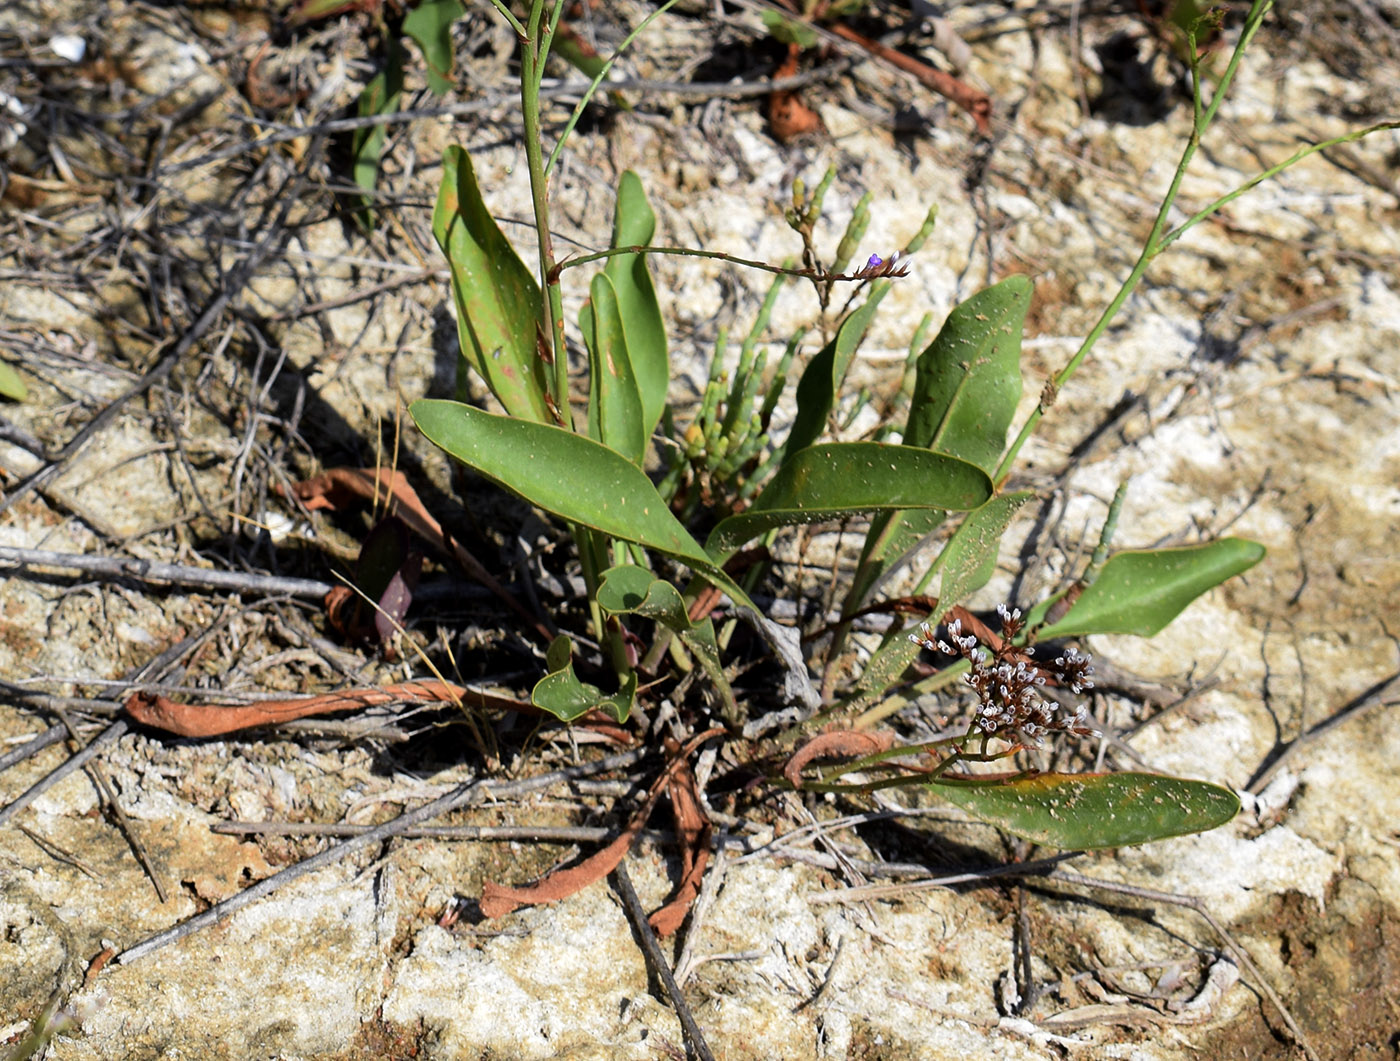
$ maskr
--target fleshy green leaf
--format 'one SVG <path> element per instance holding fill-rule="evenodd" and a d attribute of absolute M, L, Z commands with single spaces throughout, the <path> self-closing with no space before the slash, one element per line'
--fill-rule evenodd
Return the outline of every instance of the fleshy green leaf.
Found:
<path fill-rule="evenodd" d="M 596 686 L 581 681 L 574 672 L 571 659 L 572 647 L 569 637 L 561 634 L 553 640 L 547 651 L 548 673 L 537 682 L 531 693 L 531 703 L 567 723 L 594 709 L 600 709 L 618 722 L 625 722 L 635 701 L 637 679 L 636 672 L 629 672 L 624 679 L 622 688 L 614 695 L 605 695 Z"/>
<path fill-rule="evenodd" d="M 699 623 L 691 623 L 683 596 L 672 584 L 654 577 L 651 572 L 637 565 L 621 565 L 604 572 L 596 597 L 598 604 L 611 615 L 637 614 L 661 623 L 676 633 L 693 654 L 720 694 L 728 716 L 737 716 L 737 705 L 721 663 L 713 623 L 707 618 Z"/>
<path fill-rule="evenodd" d="M 604 272 L 615 289 L 622 327 L 642 408 L 641 432 L 644 440 L 649 439 L 660 420 L 666 401 L 670 373 L 666 331 L 645 254 L 619 254 L 608 259 Z M 649 245 L 655 233 L 655 216 L 648 202 L 640 180 L 631 170 L 624 172 L 619 181 L 612 241 L 612 248 Z"/>
<path fill-rule="evenodd" d="M 819 39 L 815 30 L 809 25 L 771 9 L 763 9 L 760 14 L 765 27 L 773 38 L 785 44 L 795 44 L 804 50 L 815 47 Z"/>
<path fill-rule="evenodd" d="M 367 228 L 373 228 L 376 214 L 370 208 L 377 185 L 381 153 L 387 134 L 387 125 L 376 125 L 354 131 L 351 144 L 354 181 L 364 192 L 365 209 L 359 215 L 362 224 Z M 386 66 L 367 83 L 359 98 L 358 115 L 364 117 L 398 112 L 403 89 L 403 50 L 395 39 L 386 41 Z"/>
<path fill-rule="evenodd" d="M 434 95 L 442 96 L 453 88 L 452 74 L 454 54 L 451 33 L 452 24 L 466 13 L 461 0 L 422 0 L 405 16 L 402 25 L 403 33 L 415 41 L 423 54 L 427 69 L 428 86 Z"/>
<path fill-rule="evenodd" d="M 944 613 L 988 582 L 994 573 L 1001 539 L 1014 516 L 1034 495 L 1030 490 L 995 497 L 968 514 L 948 542 L 941 557 L 942 571 L 939 600 L 939 612 Z"/>
<path fill-rule="evenodd" d="M 7 363 L 0 361 L 0 395 L 15 401 L 25 401 L 28 396 L 28 389 L 20 375 Z"/>
<path fill-rule="evenodd" d="M 1267 552 L 1262 545 L 1245 539 L 1227 538 L 1192 546 L 1146 551 L 1122 551 L 1110 557 L 1096 578 L 1060 620 L 1037 631 L 1038 639 L 1105 634 L 1155 635 L 1201 594 L 1257 564 Z"/>
<path fill-rule="evenodd" d="M 1023 276 L 1013 276 L 970 297 L 952 310 L 936 338 L 919 357 L 904 441 L 906 445 L 932 448 L 965 459 L 992 473 L 1005 446 L 1005 436 L 1022 392 L 1020 361 L 1022 331 L 1032 292 L 1031 282 Z"/>
<path fill-rule="evenodd" d="M 720 569 L 671 512 L 646 474 L 623 456 L 597 442 L 553 425 L 488 413 L 465 404 L 441 400 L 419 400 L 410 406 L 410 413 L 426 437 L 456 459 L 534 505 L 562 519 L 615 538 L 645 546 L 681 560 L 724 591 L 740 606 L 754 607 L 744 592 Z"/>
<path fill-rule="evenodd" d="M 839 326 L 833 339 L 809 362 L 795 390 L 797 412 L 785 445 L 785 453 L 790 456 L 817 441 L 826 430 L 828 418 L 851 361 L 890 285 L 888 280 L 875 283 L 866 302 L 846 317 Z"/>
<path fill-rule="evenodd" d="M 993 784 L 935 783 L 929 786 L 939 797 L 960 806 L 976 818 L 1038 843 L 1068 850 L 1119 847 L 1209 830 L 1229 822 L 1240 809 L 1239 799 L 1231 790 L 1205 782 L 1145 773 L 1073 774 L 1046 773 Z"/>
<path fill-rule="evenodd" d="M 812 445 L 788 456 L 780 469 L 748 510 L 719 522 L 707 541 L 707 551 L 719 562 L 752 538 L 772 528 L 817 522 L 890 509 L 929 508 L 968 510 L 983 504 L 991 494 L 991 482 L 984 471 L 964 461 L 923 449 L 871 442 Z"/>
<path fill-rule="evenodd" d="M 608 276 L 601 273 L 593 277 L 590 303 L 579 317 L 590 359 L 590 396 L 588 412 L 588 435 L 621 454 L 641 467 L 648 435 L 643 430 L 642 404 L 632 366 L 617 294 Z"/>
<path fill-rule="evenodd" d="M 689 628 L 691 624 L 682 595 L 671 583 L 658 579 L 648 570 L 638 565 L 620 565 L 609 569 L 602 575 L 596 598 L 599 605 L 610 614 L 637 614 L 662 623 L 677 633 Z"/>
<path fill-rule="evenodd" d="M 454 145 L 444 152 L 442 181 L 433 221 L 434 235 L 450 266 L 462 356 L 486 382 L 496 397 L 512 416 L 543 422 L 551 420 L 545 401 L 545 365 L 537 350 L 536 337 L 542 314 L 541 294 L 535 279 L 495 223 L 482 198 L 468 154 Z M 465 377 L 458 382 L 459 393 L 465 394 Z"/>

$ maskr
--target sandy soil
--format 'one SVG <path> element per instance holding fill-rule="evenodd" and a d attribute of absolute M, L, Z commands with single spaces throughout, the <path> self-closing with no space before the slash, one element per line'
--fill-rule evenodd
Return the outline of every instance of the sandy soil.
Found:
<path fill-rule="evenodd" d="M 1108 761 L 1208 779 L 1247 792 L 1245 813 L 1220 831 L 1076 859 L 1068 868 L 1090 880 L 1200 899 L 1199 910 L 1063 879 L 903 889 L 867 899 L 841 892 L 888 875 L 839 869 L 841 859 L 921 864 L 933 878 L 997 864 L 1025 851 L 931 799 L 899 796 L 905 817 L 782 837 L 853 808 L 784 796 L 739 809 L 774 846 L 712 870 L 712 901 L 683 936 L 696 959 L 685 996 L 719 1058 L 1287 1058 L 1302 1052 L 1271 996 L 1281 999 L 1317 1057 L 1380 1061 L 1400 1043 L 1400 866 L 1395 616 L 1400 610 L 1400 359 L 1400 138 L 1390 132 L 1310 160 L 1227 208 L 1162 259 L 1043 425 L 1017 479 L 1044 500 L 1011 534 L 997 576 L 976 603 L 1034 599 L 1082 560 L 1119 482 L 1132 481 L 1116 544 L 1137 547 L 1236 534 L 1265 543 L 1266 562 L 1194 604 L 1157 639 L 1093 638 L 1096 657 L 1133 676 L 1095 704 L 1120 739 Z M 530 214 L 518 119 L 508 96 L 514 41 L 483 4 L 457 26 L 460 112 L 393 127 L 383 170 L 384 222 L 368 237 L 351 223 L 345 140 L 303 137 L 251 151 L 258 130 L 345 116 L 374 67 L 364 16 L 347 15 L 288 36 L 260 6 L 18 3 L 0 13 L 0 90 L 25 104 L 25 134 L 7 149 L 0 255 L 0 357 L 23 374 L 31 397 L 2 409 L 0 544 L 330 580 L 365 529 L 356 519 L 310 519 L 281 500 L 276 485 L 391 450 L 404 401 L 451 394 L 456 371 L 451 301 L 429 220 L 444 145 L 468 146 L 497 217 L 517 222 Z M 468 916 L 484 879 L 523 882 L 592 845 L 402 839 L 365 849 L 176 944 L 83 978 L 94 955 L 135 945 L 326 845 L 319 838 L 214 834 L 221 819 L 376 823 L 482 773 L 468 729 L 443 716 L 384 714 L 197 742 L 135 728 L 0 828 L 0 1038 L 19 1039 L 52 998 L 77 1021 L 48 1047 L 50 1057 L 681 1057 L 685 1041 L 608 886 L 490 922 Z M 562 156 L 555 219 L 561 246 L 604 244 L 619 171 L 640 172 L 667 240 L 779 261 L 799 249 L 781 214 L 793 181 L 839 167 L 822 234 L 834 241 L 862 191 L 874 196 L 866 254 L 900 245 L 939 203 L 939 228 L 887 301 L 853 379 L 889 389 L 916 324 L 1006 274 L 1030 274 L 1036 289 L 1025 353 L 1026 414 L 1130 269 L 1191 124 L 1178 63 L 1138 16 L 1073 6 L 981 4 L 949 12 L 997 106 L 992 141 L 979 141 L 966 117 L 913 81 L 868 60 L 805 91 L 826 131 L 785 145 L 771 137 L 760 101 L 637 93 L 634 111 L 599 106 Z M 317 601 L 169 588 L 36 567 L 0 570 L 0 755 L 69 716 L 90 740 L 135 685 L 218 701 L 402 680 L 423 668 L 338 642 Z M 1262 35 L 1183 189 L 1182 217 L 1308 142 L 1400 114 L 1400 8 L 1357 2 L 1281 14 Z M 398 458 L 431 507 L 507 580 L 529 571 L 545 608 L 578 617 L 560 534 L 507 498 L 453 476 L 444 457 L 405 430 Z M 462 677 L 520 696 L 541 673 L 541 654 L 485 592 L 440 572 L 410 623 L 434 659 L 453 648 Z M 679 406 L 698 393 L 719 327 L 746 328 L 767 284 L 715 262 L 669 257 L 654 265 L 672 331 Z M 625 73 L 660 81 L 764 77 L 773 55 L 751 11 L 719 21 L 699 9 L 660 18 Z M 612 825 L 632 782 L 615 775 L 459 811 L 456 825 Z M 595 750 L 505 722 L 496 734 L 512 778 L 557 768 Z M 169 367 L 40 488 L 10 502 L 14 488 L 155 367 Z M 675 848 L 659 833 L 628 860 L 644 903 L 659 905 L 676 878 Z M 5 804 L 70 757 L 57 743 L 0 775 Z M 249 255 L 263 256 L 250 281 L 187 350 L 178 344 Z M 773 314 L 773 342 L 816 319 L 811 292 L 792 284 Z M 590 26 L 605 47 L 645 13 L 622 3 Z M 137 836 L 168 896 L 161 902 L 126 837 Z M 54 34 L 84 38 L 81 63 L 58 57 Z M 804 541 L 812 556 L 853 548 L 833 535 Z M 97 786 L 109 786 L 130 824 L 115 824 Z M 1250 956 L 1244 970 L 1202 910 Z"/>

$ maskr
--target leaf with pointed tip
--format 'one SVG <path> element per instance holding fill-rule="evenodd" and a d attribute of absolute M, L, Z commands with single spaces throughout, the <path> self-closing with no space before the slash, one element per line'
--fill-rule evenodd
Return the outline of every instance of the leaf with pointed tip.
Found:
<path fill-rule="evenodd" d="M 1161 630 L 1198 596 L 1258 563 L 1267 552 L 1261 544 L 1243 539 L 1227 538 L 1191 546 L 1153 550 L 1132 550 L 1115 553 L 1106 562 L 1093 583 L 1087 587 L 1062 618 L 1036 632 L 1039 640 L 1100 634 L 1132 634 L 1151 637 Z M 1045 613 L 1039 609 L 1030 618 L 1037 619 Z"/>
<path fill-rule="evenodd" d="M 1068 850 L 1078 850 L 1126 846 L 1209 830 L 1231 821 L 1241 804 L 1232 790 L 1206 782 L 1146 773 L 1072 774 L 1045 773 L 991 784 L 968 784 L 940 781 L 929 786 L 939 797 L 957 805 L 976 818 L 1038 843 Z"/>
<path fill-rule="evenodd" d="M 838 392 L 856 352 L 881 301 L 890 288 L 890 281 L 885 280 L 874 283 L 866 302 L 847 316 L 841 323 L 834 338 L 811 360 L 804 371 L 795 391 L 797 410 L 792 427 L 784 444 L 785 454 L 789 457 L 816 442 L 824 432 Z"/>
<path fill-rule="evenodd" d="M 710 534 L 706 547 L 711 557 L 720 563 L 751 538 L 777 527 L 797 525 L 892 509 L 928 508 L 968 510 L 983 504 L 992 493 L 988 474 L 970 463 L 928 450 L 874 442 L 816 444 L 790 454 L 749 510 L 721 521 Z"/>
<path fill-rule="evenodd" d="M 588 413 L 588 436 L 621 454 L 640 467 L 643 460 L 648 435 L 643 430 L 643 412 L 620 311 L 618 295 L 607 275 L 600 272 L 592 278 L 590 301 L 578 317 L 590 359 L 590 391 Z"/>
<path fill-rule="evenodd" d="M 452 74 L 454 54 L 451 32 L 453 23 L 466 13 L 461 0 L 421 0 L 406 16 L 401 24 L 404 34 L 414 40 L 422 52 L 427 68 L 428 89 L 435 95 L 442 96 L 453 88 Z"/>
<path fill-rule="evenodd" d="M 670 373 L 666 331 L 645 254 L 629 253 L 609 257 L 604 272 L 615 289 L 621 323 L 642 408 L 641 433 L 644 440 L 649 439 L 660 420 L 665 406 Z M 612 239 L 612 248 L 649 245 L 655 233 L 656 220 L 637 174 L 629 170 L 623 173 L 619 181 Z"/>
<path fill-rule="evenodd" d="M 500 230 L 483 201 L 469 156 L 461 147 L 451 146 L 443 154 L 443 175 L 433 219 L 433 233 L 449 262 L 462 357 L 482 378 L 511 416 L 542 422 L 552 421 L 546 402 L 545 366 L 535 342 L 542 313 L 541 293 L 535 279 Z M 466 382 L 464 373 L 458 380 L 458 393 L 465 396 Z"/>
<path fill-rule="evenodd" d="M 996 496 L 967 515 L 944 547 L 938 611 L 945 613 L 988 582 L 994 573 L 1001 539 L 1014 516 L 1034 495 L 1030 490 Z"/>
<path fill-rule="evenodd" d="M 354 181 L 364 192 L 362 199 L 365 208 L 359 214 L 360 223 L 367 229 L 373 229 L 376 215 L 371 208 L 378 181 L 380 158 L 387 133 L 387 125 L 377 125 L 354 131 L 351 143 Z M 367 83 L 359 98 L 358 113 L 360 117 L 397 113 L 403 90 L 403 50 L 397 40 L 390 38 L 386 43 L 386 66 Z"/>
<path fill-rule="evenodd" d="M 425 436 L 456 459 L 534 505 L 562 519 L 624 541 L 632 542 L 679 559 L 722 590 L 739 606 L 754 607 L 744 591 L 718 567 L 672 513 L 644 472 L 621 455 L 597 442 L 553 425 L 489 413 L 461 403 L 427 399 L 414 402 L 409 411 Z"/>

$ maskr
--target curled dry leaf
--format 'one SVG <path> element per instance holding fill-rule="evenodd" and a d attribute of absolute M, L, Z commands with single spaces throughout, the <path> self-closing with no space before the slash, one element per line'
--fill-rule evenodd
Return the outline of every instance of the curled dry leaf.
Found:
<path fill-rule="evenodd" d="M 773 134 L 779 141 L 786 142 L 798 136 L 819 131 L 823 127 L 819 115 L 804 103 L 795 90 L 780 90 L 769 94 L 769 118 Z M 795 75 L 798 70 L 797 58 L 801 48 L 795 44 L 790 44 L 787 57 L 774 74 L 775 80 Z"/>
<path fill-rule="evenodd" d="M 663 792 L 670 791 L 674 799 L 673 779 L 683 770 L 688 774 L 687 758 L 705 741 L 725 733 L 717 728 L 706 731 L 691 739 L 672 759 L 650 789 L 647 798 L 621 834 L 604 848 L 575 865 L 554 871 L 532 886 L 512 887 L 489 881 L 484 884 L 480 907 L 484 916 L 491 918 L 505 916 L 521 906 L 560 901 L 574 894 L 590 884 L 605 877 L 620 864 L 640 834 Z M 685 914 L 683 910 L 674 924 L 678 927 Z M 692 778 L 689 791 L 694 795 L 694 783 Z M 671 903 L 680 902 L 679 894 Z M 698 796 L 695 811 L 699 815 Z M 703 863 L 698 872 L 703 875 Z"/>
<path fill-rule="evenodd" d="M 226 735 L 244 729 L 287 722 L 305 717 L 355 710 L 382 704 L 407 701 L 469 704 L 480 708 L 506 710 L 535 715 L 541 714 L 540 710 L 528 702 L 434 680 L 418 680 L 380 688 L 366 688 L 284 700 L 272 700 L 243 705 L 185 704 L 148 692 L 137 692 L 127 699 L 124 709 L 136 722 L 188 738 L 208 738 Z M 631 740 L 626 731 L 601 713 L 591 712 L 576 722 L 623 744 Z"/>
<path fill-rule="evenodd" d="M 844 730 L 821 734 L 805 744 L 788 760 L 783 771 L 784 776 L 797 790 L 802 787 L 802 770 L 809 763 L 819 758 L 858 758 L 887 750 L 893 746 L 895 738 L 892 733 L 880 731 L 874 732 Z"/>
<path fill-rule="evenodd" d="M 553 636 L 551 631 L 517 601 L 481 564 L 471 553 L 444 531 L 441 525 L 428 511 L 403 473 L 390 469 L 339 467 L 294 485 L 291 492 L 311 511 L 322 509 L 338 510 L 358 501 L 385 504 L 390 514 L 399 518 L 416 534 L 431 544 L 442 554 L 452 557 L 468 575 L 486 587 L 547 640 Z"/>
<path fill-rule="evenodd" d="M 702 808 L 694 775 L 683 759 L 681 765 L 671 777 L 667 787 L 672 806 L 676 836 L 681 845 L 682 869 L 681 879 L 671 898 L 648 918 L 654 931 L 663 939 L 679 929 L 698 895 L 709 860 L 712 827 Z"/>

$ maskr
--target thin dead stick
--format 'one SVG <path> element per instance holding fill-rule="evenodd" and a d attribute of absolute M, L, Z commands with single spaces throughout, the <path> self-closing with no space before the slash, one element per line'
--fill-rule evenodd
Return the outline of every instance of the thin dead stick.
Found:
<path fill-rule="evenodd" d="M 113 785 L 103 763 L 95 758 L 87 768 L 90 777 L 136 857 L 152 884 L 159 901 L 163 904 L 167 901 L 166 891 L 154 863 L 140 838 L 133 827 L 118 799 Z M 60 707 L 57 713 L 74 742 L 78 744 L 80 751 L 86 748 L 88 743 L 79 732 L 66 711 Z"/>
<path fill-rule="evenodd" d="M 81 768 L 105 747 L 128 731 L 127 721 L 119 719 L 59 767 L 37 782 L 6 806 L 0 809 L 0 826 L 5 823 L 46 791 L 75 771 Z"/>
<path fill-rule="evenodd" d="M 1199 897 L 1185 896 L 1129 885 L 1105 881 L 1055 869 L 1039 870 L 1025 874 L 1154 902 L 1160 902 L 1194 911 L 1215 931 L 1238 963 L 1253 979 L 1258 988 L 1276 1009 L 1310 1061 L 1321 1061 L 1306 1035 L 1247 953 L 1234 939 L 1228 930 L 1216 920 Z"/>
<path fill-rule="evenodd" d="M 0 757 L 0 773 L 29 758 L 53 744 L 63 740 L 67 732 L 66 726 L 60 724 L 51 727 L 37 736 Z"/>
<path fill-rule="evenodd" d="M 279 191 L 283 202 L 267 233 L 233 272 L 193 324 L 137 383 L 98 412 L 52 460 L 17 484 L 0 502 L 0 515 L 19 500 L 55 479 L 88 443 L 118 417 L 127 404 L 167 378 L 181 360 L 216 322 L 286 233 L 284 226 L 289 213 L 300 199 L 296 192 L 302 182 L 301 170 L 290 176 Z M 303 160 L 308 167 L 319 159 L 319 136 Z"/>
<path fill-rule="evenodd" d="M 624 862 L 620 862 L 613 871 L 613 880 L 627 914 L 640 941 L 645 957 L 660 981 L 680 1021 L 687 1040 L 695 1055 L 703 1061 L 714 1061 L 714 1057 L 679 988 L 661 950 L 655 934 L 627 873 Z"/>
<path fill-rule="evenodd" d="M 838 889 L 819 893 L 808 897 L 809 904 L 838 903 L 857 903 L 875 899 L 898 898 L 907 894 L 947 887 L 958 884 L 977 882 L 1008 876 L 1041 875 L 1053 872 L 1060 863 L 1080 856 L 1083 852 L 1070 852 L 1031 862 L 1002 865 L 980 870 L 897 884 L 868 885 Z"/>
<path fill-rule="evenodd" d="M 645 757 L 646 749 L 636 749 L 589 763 L 567 768 L 534 778 L 500 784 L 489 781 L 477 781 L 463 784 L 443 796 L 283 870 L 197 915 L 128 948 L 113 960 L 120 964 L 129 964 L 150 953 L 224 919 L 244 907 L 313 871 L 333 865 L 356 851 L 398 835 L 404 830 L 482 799 L 508 797 L 546 788 L 561 781 L 631 766 Z"/>
<path fill-rule="evenodd" d="M 980 134 L 989 135 L 992 104 L 987 94 L 954 76 L 930 66 L 915 58 L 879 42 L 863 36 L 839 21 L 829 26 L 832 33 L 866 50 L 872 55 L 900 70 L 913 76 L 930 89 L 955 103 L 971 116 Z"/>
<path fill-rule="evenodd" d="M 426 826 L 401 830 L 397 835 L 407 839 L 432 838 L 488 842 L 515 841 L 531 841 L 543 843 L 584 843 L 608 840 L 618 835 L 620 830 L 600 827 L 465 826 Z M 353 837 L 367 832 L 375 826 L 340 823 L 321 823 L 278 821 L 252 822 L 235 821 L 211 824 L 210 830 L 218 834 Z M 658 838 L 666 834 L 656 830 L 648 830 L 642 835 Z"/>
<path fill-rule="evenodd" d="M 331 584 L 314 580 L 254 574 L 161 563 L 133 558 L 98 556 L 4 546 L 0 546 L 0 563 L 76 570 L 116 578 L 126 577 L 148 582 L 230 591 L 251 594 L 278 595 L 319 600 L 334 588 Z"/>

